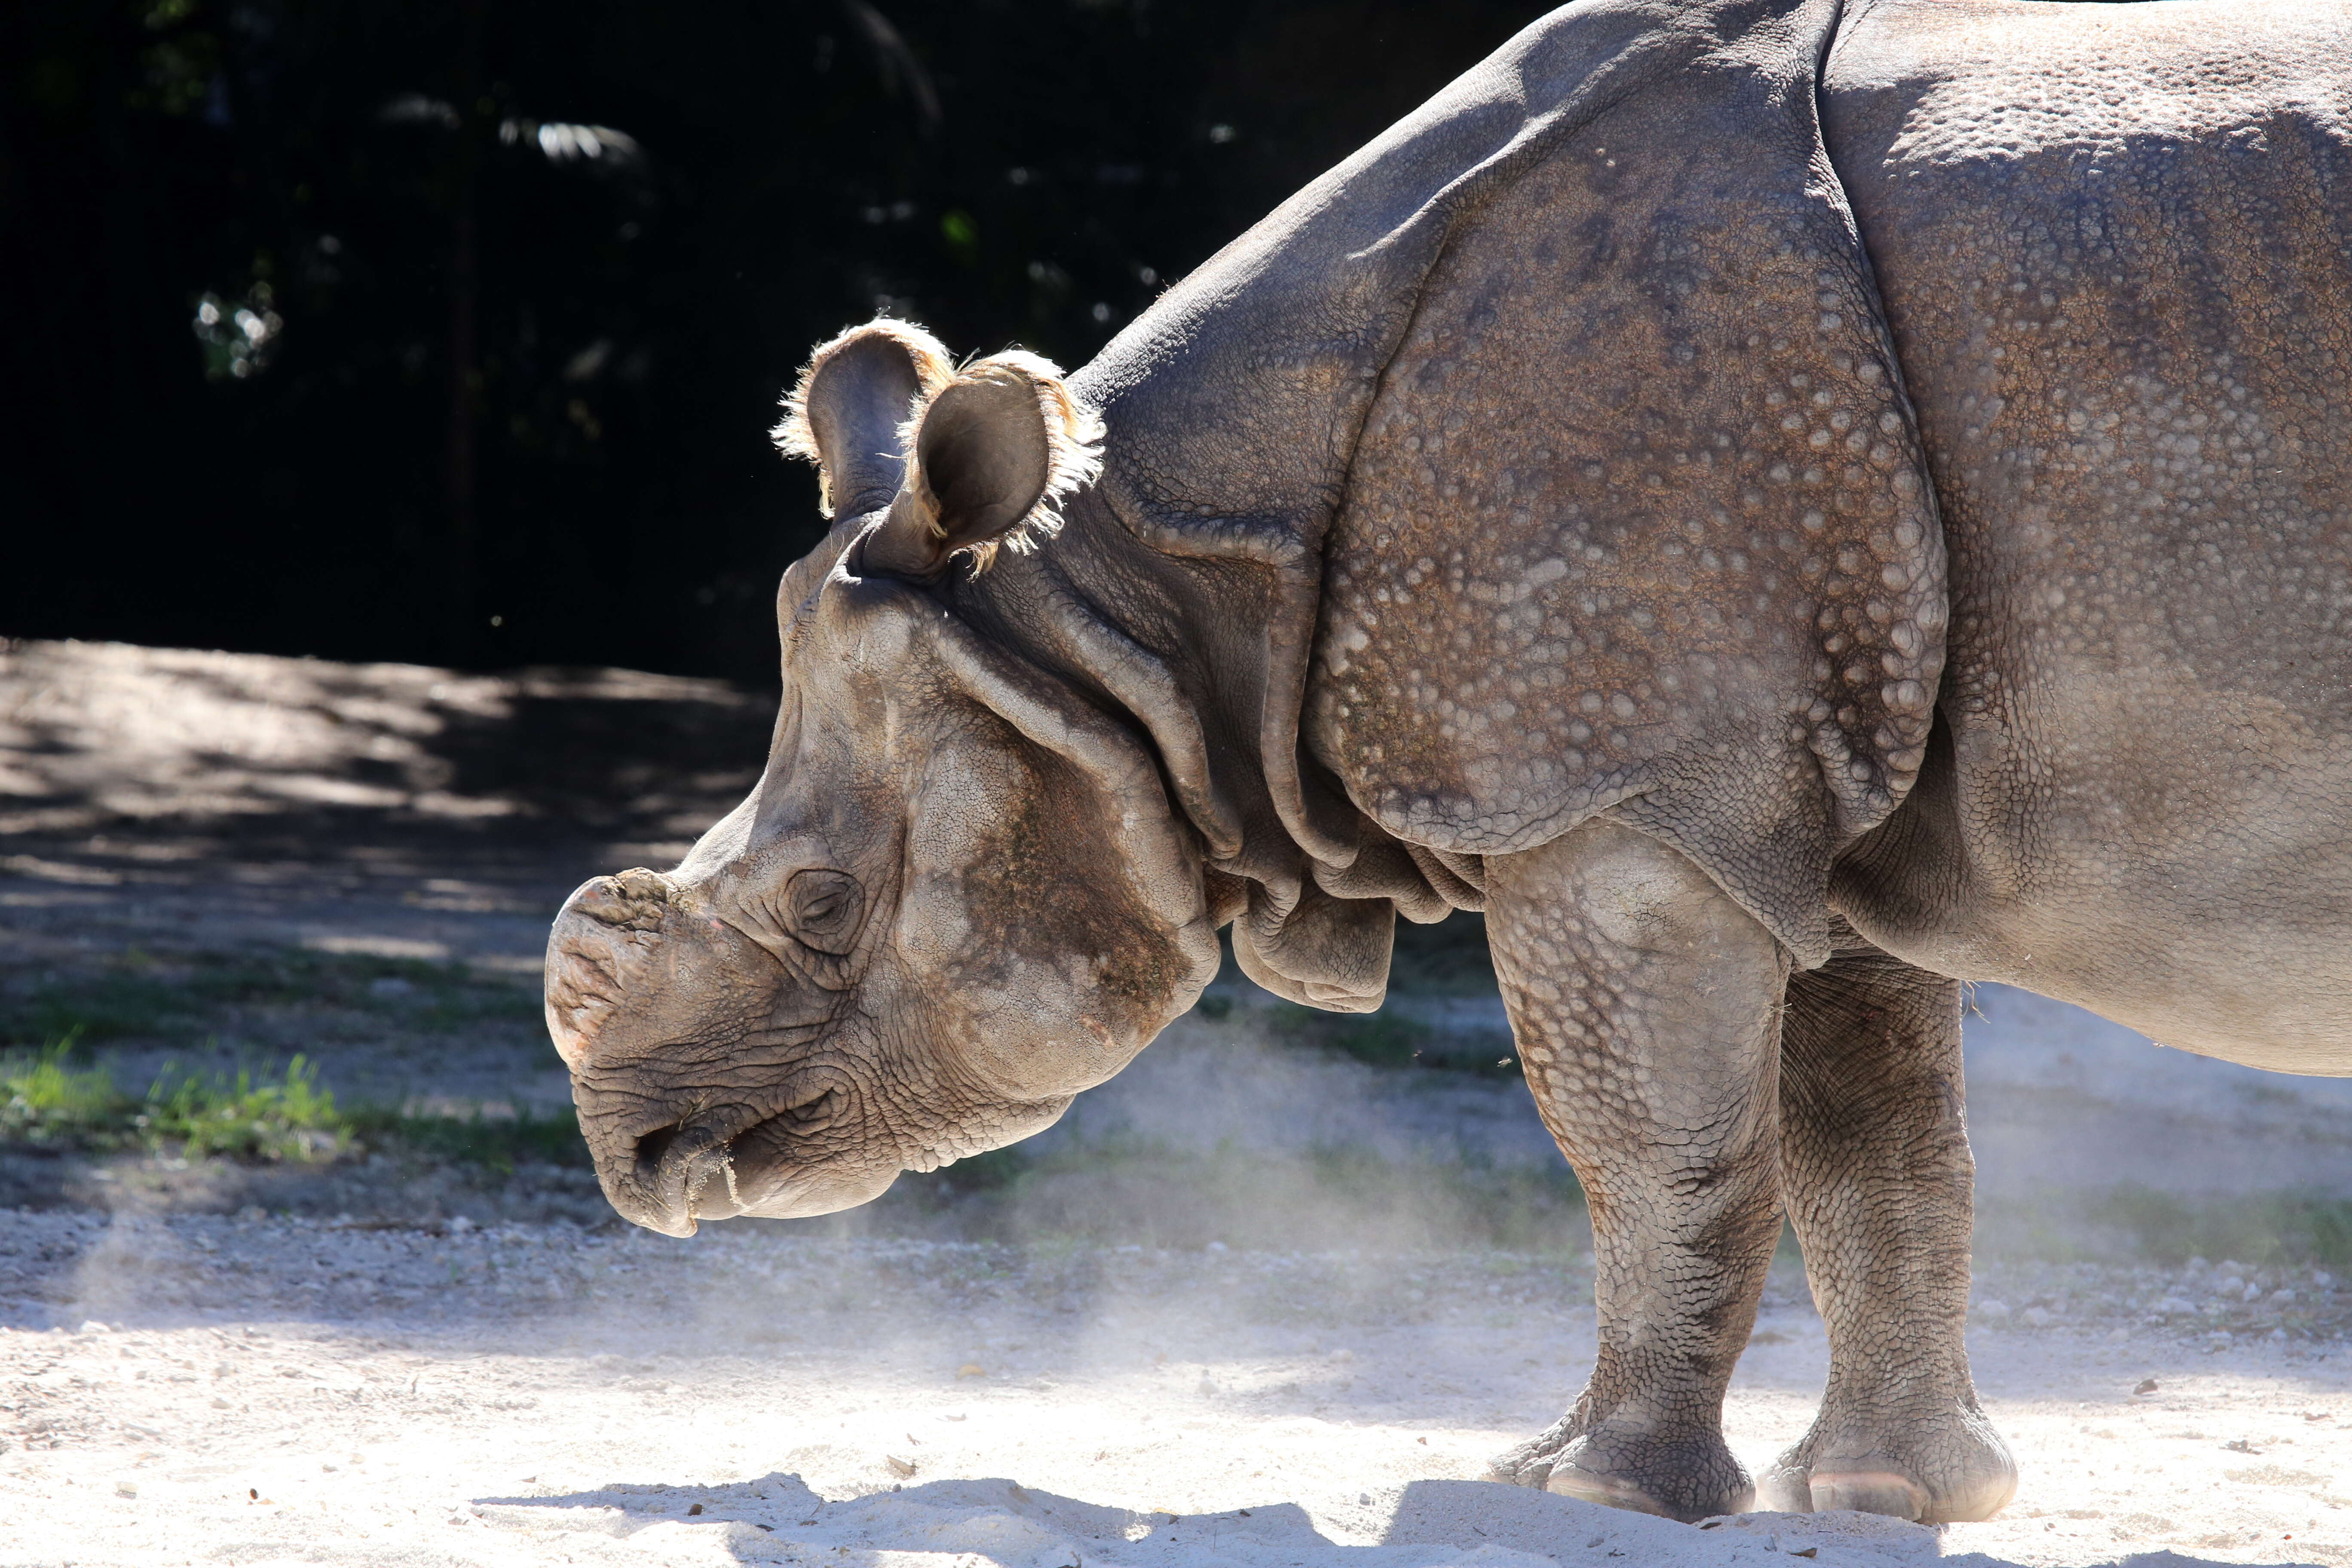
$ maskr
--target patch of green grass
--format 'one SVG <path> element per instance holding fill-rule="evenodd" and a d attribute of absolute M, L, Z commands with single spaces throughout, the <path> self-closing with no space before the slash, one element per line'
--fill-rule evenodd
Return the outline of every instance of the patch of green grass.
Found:
<path fill-rule="evenodd" d="M 220 1156 L 249 1161 L 318 1163 L 365 1152 L 385 1152 L 474 1165 L 506 1174 L 526 1162 L 584 1167 L 591 1163 L 574 1116 L 568 1109 L 546 1115 L 415 1116 L 380 1108 L 345 1109 L 318 1082 L 317 1067 L 297 1054 L 278 1071 L 193 1074 L 168 1066 L 140 1097 L 124 1092 L 103 1066 L 78 1066 L 75 1037 L 69 1035 L 35 1052 L 0 1055 L 0 1141 L 100 1153 L 139 1152 L 191 1158 Z"/>
<path fill-rule="evenodd" d="M 167 1068 L 140 1098 L 124 1094 L 103 1067 L 76 1067 L 70 1035 L 29 1056 L 18 1054 L 0 1061 L 0 1136 L 44 1146 L 68 1145 L 99 1151 L 144 1150 L 194 1158 L 218 1154 L 247 1159 L 312 1161 L 331 1158 L 346 1145 L 350 1121 L 337 1110 L 331 1092 L 318 1087 L 315 1067 L 296 1055 L 278 1075 L 186 1075 Z"/>
<path fill-rule="evenodd" d="M 70 1062 L 78 1037 L 70 1031 L 33 1057 L 16 1057 L 0 1063 L 0 1094 L 7 1097 L 0 1106 L 0 1134 L 39 1142 L 75 1137 L 121 1122 L 128 1103 L 103 1069 L 75 1068 Z"/>
<path fill-rule="evenodd" d="M 509 1172 L 521 1163 L 587 1163 L 574 1119 L 567 1110 L 551 1116 L 409 1116 L 386 1108 L 339 1104 L 307 1058 L 207 1074 L 169 1064 L 142 1095 L 84 1058 L 85 1047 L 105 1041 L 177 1042 L 298 1032 L 310 1042 L 398 1035 L 457 1035 L 502 1025 L 536 1028 L 541 1003 L 529 988 L 453 963 L 299 950 L 209 952 L 159 957 L 133 949 L 95 968 L 0 978 L 0 1142 L 100 1152 L 126 1152 L 314 1162 L 365 1152 L 391 1152 Z M 239 1016 L 250 1009 L 278 1010 L 274 1020 Z"/>
<path fill-rule="evenodd" d="M 312 1161 L 331 1158 L 343 1148 L 350 1132 L 348 1119 L 338 1112 L 332 1093 L 317 1086 L 317 1068 L 297 1054 L 275 1080 L 241 1068 L 233 1080 L 217 1072 L 207 1078 L 165 1072 L 151 1087 L 132 1121 L 150 1140 L 191 1159 L 219 1154 L 246 1159 Z"/>

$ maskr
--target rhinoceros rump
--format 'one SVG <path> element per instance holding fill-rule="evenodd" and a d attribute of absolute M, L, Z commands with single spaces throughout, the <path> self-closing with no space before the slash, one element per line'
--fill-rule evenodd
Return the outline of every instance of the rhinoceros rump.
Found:
<path fill-rule="evenodd" d="M 1532 1093 L 1591 1198 L 1601 1353 L 1575 1410 L 1496 1466 L 1504 1479 L 1685 1519 L 1748 1506 L 1759 1491 L 1722 1442 L 1719 1410 L 1785 1210 L 1802 1240 L 1833 1363 L 1815 1426 L 1759 1483 L 1769 1505 L 1978 1519 L 2011 1496 L 2014 1468 L 1975 1403 L 1963 1343 L 1972 1168 L 1962 1116 L 1958 981 L 1990 977 L 2089 1005 L 2178 1046 L 2287 1071 L 2352 1072 L 2352 46 L 2338 0 L 2076 6 L 1970 0 L 1589 0 L 1551 16 L 1217 255 L 1069 380 L 1019 353 L 959 369 L 916 327 L 876 321 L 818 351 L 780 435 L 821 465 L 833 531 L 782 583 L 783 700 L 763 781 L 675 870 L 597 879 L 569 901 L 551 938 L 547 1008 L 607 1195 L 629 1219 L 678 1236 L 708 1217 L 820 1214 L 1046 1125 L 1189 1005 L 1215 969 L 1219 927 L 1261 984 L 1329 1009 L 1379 1005 L 1394 920 L 1483 908 Z"/>

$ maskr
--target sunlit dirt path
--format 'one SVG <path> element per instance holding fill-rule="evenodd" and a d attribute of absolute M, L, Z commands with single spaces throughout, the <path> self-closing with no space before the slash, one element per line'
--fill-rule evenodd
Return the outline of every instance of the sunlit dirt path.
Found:
<path fill-rule="evenodd" d="M 1845 1517 L 1758 1517 L 1703 1531 L 1472 1482 L 1487 1456 L 1557 1415 L 1590 1361 L 1592 1321 L 1576 1266 L 1494 1253 L 1425 1258 L 1058 1249 L 711 1233 L 688 1243 L 555 1226 L 448 1233 L 212 1218 L 9 1214 L 0 1283 L 14 1321 L 89 1310 L 85 1327 L 0 1331 L 0 1561 L 11 1564 L 896 1563 L 1061 1568 L 1086 1562 L 1174 1563 L 1757 1562 L 1816 1548 L 1818 1563 L 1906 1562 L 1979 1552 L 2001 1563 L 2093 1565 L 2168 1548 L 2189 1562 L 2352 1562 L 2352 1406 L 2344 1351 L 2320 1342 L 2229 1345 L 2137 1327 L 2129 1271 L 2075 1283 L 2118 1304 L 2061 1327 L 1978 1331 L 1979 1384 L 2025 1468 L 2024 1490 L 2000 1521 L 1934 1531 Z M 1792 1279 L 1779 1278 L 1730 1405 L 1734 1447 L 1755 1467 L 1801 1431 L 1824 1365 L 1820 1327 Z"/>

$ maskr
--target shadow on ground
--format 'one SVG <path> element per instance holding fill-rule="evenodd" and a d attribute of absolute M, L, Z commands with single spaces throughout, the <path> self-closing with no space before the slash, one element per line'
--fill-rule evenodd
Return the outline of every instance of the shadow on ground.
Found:
<path fill-rule="evenodd" d="M 725 1487 L 621 1482 L 583 1492 L 478 1498 L 475 1512 L 491 1528 L 572 1531 L 642 1541 L 649 1548 L 720 1545 L 743 1563 L 813 1558 L 857 1565 L 905 1560 L 900 1553 L 953 1554 L 992 1563 L 1185 1564 L 1185 1568 L 1307 1568 L 1318 1563 L 1370 1568 L 1428 1568 L 1464 1561 L 1489 1566 L 1636 1563 L 1650 1568 L 1757 1567 L 1792 1555 L 1826 1568 L 1886 1568 L 1939 1559 L 1937 1532 L 1904 1521 L 1850 1513 L 1807 1515 L 1751 1513 L 1685 1525 L 1492 1482 L 1432 1479 L 1368 1492 L 1319 1516 L 1297 1501 L 1270 1501 L 1204 1514 L 1147 1513 L 1081 1500 L 1001 1479 L 936 1480 L 828 1502 L 792 1474 L 775 1473 Z M 2167 1552 L 2115 1558 L 2115 1568 L 2220 1568 L 2214 1561 Z M 1967 1560 L 1993 1568 L 2000 1559 L 1975 1554 Z"/>

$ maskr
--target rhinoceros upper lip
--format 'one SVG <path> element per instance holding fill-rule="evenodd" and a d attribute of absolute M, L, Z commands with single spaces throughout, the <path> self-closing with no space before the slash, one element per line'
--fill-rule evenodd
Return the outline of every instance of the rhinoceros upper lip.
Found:
<path fill-rule="evenodd" d="M 714 1178 L 724 1180 L 730 1202 L 738 1212 L 743 1207 L 733 1166 L 735 1143 L 758 1127 L 780 1123 L 797 1135 L 815 1131 L 831 1123 L 836 1086 L 817 1083 L 805 1089 L 782 1109 L 766 1114 L 745 1107 L 694 1117 L 667 1133 L 649 1158 L 642 1152 L 636 1163 L 635 1184 L 646 1202 L 649 1227 L 676 1237 L 692 1236 L 698 1228 L 697 1201 Z M 640 1143 L 655 1141 L 651 1133 Z"/>
<path fill-rule="evenodd" d="M 724 1130 L 723 1122 L 689 1122 L 660 1140 L 650 1158 L 641 1152 L 634 1173 L 635 1184 L 645 1201 L 645 1224 L 663 1233 L 680 1237 L 692 1236 L 697 1229 L 696 1199 L 713 1176 L 724 1173 L 731 1163 L 732 1133 Z"/>

